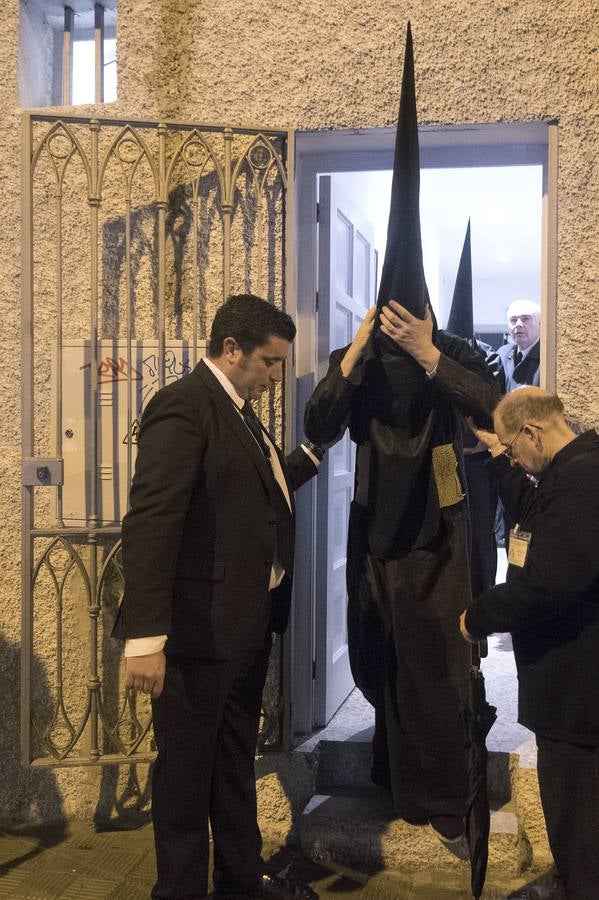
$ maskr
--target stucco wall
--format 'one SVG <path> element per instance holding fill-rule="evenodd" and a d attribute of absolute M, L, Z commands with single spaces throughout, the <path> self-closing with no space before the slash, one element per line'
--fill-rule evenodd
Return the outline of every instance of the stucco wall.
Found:
<path fill-rule="evenodd" d="M 572 411 L 588 422 L 599 419 L 599 371 L 593 363 L 597 356 L 599 333 L 598 249 L 599 173 L 597 143 L 599 136 L 599 20 L 593 0 L 571 0 L 557 4 L 524 0 L 404 2 L 348 0 L 294 2 L 282 0 L 265 5 L 259 0 L 235 0 L 213 4 L 132 2 L 119 3 L 119 106 L 147 114 L 211 121 L 316 129 L 383 126 L 395 122 L 406 19 L 411 18 L 414 40 L 419 122 L 452 124 L 555 119 L 559 120 L 557 384 Z"/>
<path fill-rule="evenodd" d="M 211 5 L 191 0 L 121 0 L 117 9 L 118 102 L 97 112 L 212 122 L 306 129 L 387 126 L 395 122 L 406 19 L 412 19 L 420 123 L 474 123 L 555 118 L 559 121 L 557 383 L 571 411 L 586 421 L 599 421 L 599 310 L 598 269 L 599 167 L 597 102 L 599 26 L 593 0 L 571 0 L 560 3 L 500 0 L 416 0 L 412 2 L 357 0 L 276 0 L 219 0 Z M 0 289 L 3 364 L 0 373 L 2 464 L 0 499 L 3 533 L 0 545 L 1 608 L 0 641 L 1 710 L 0 753 L 3 769 L 14 774 L 14 788 L 0 787 L 0 808 L 7 814 L 49 813 L 50 809 L 89 814 L 96 808 L 101 784 L 108 799 L 115 776 L 78 770 L 20 774 L 16 761 L 17 727 L 16 665 L 19 636 L 19 472 L 20 468 L 19 313 L 20 198 L 18 65 L 19 3 L 5 0 L 0 35 L 1 184 L 4 218 Z"/>

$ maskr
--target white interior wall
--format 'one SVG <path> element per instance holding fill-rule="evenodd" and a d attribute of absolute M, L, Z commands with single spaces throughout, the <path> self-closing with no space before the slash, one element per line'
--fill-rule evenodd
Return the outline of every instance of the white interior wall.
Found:
<path fill-rule="evenodd" d="M 22 51 L 19 57 L 19 90 L 21 107 L 41 107 L 50 103 L 50 91 L 52 79 L 52 65 L 51 54 L 53 45 L 51 31 L 46 24 L 38 4 L 22 0 L 19 24 L 19 38 Z"/>

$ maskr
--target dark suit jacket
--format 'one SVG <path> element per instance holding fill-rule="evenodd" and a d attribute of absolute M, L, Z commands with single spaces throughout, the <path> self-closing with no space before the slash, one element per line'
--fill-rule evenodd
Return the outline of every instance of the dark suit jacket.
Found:
<path fill-rule="evenodd" d="M 524 385 L 540 386 L 540 341 L 537 341 L 531 348 L 520 364 L 516 367 L 514 357 L 517 346 L 511 343 L 503 345 L 498 349 L 497 354 L 499 365 L 498 377 L 502 394 L 507 393 Z"/>
<path fill-rule="evenodd" d="M 202 361 L 191 374 L 157 392 L 148 405 L 142 418 L 135 475 L 130 496 L 131 507 L 124 519 L 122 532 L 125 591 L 113 633 L 119 639 L 168 634 L 165 652 L 205 658 L 230 658 L 269 630 L 284 631 L 289 613 L 293 559 L 294 520 L 265 458 L 227 393 Z M 293 504 L 293 491 L 317 472 L 314 464 L 300 447 L 286 459 L 278 452 Z M 274 551 L 287 570 L 284 580 L 274 592 L 268 589 Z"/>

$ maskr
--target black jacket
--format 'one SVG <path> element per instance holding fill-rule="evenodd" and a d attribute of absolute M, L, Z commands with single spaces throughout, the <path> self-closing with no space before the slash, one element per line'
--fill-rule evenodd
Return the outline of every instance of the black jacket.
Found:
<path fill-rule="evenodd" d="M 526 355 L 516 367 L 515 362 L 516 345 L 511 343 L 503 345 L 497 350 L 498 370 L 498 379 L 501 393 L 505 394 L 524 385 L 540 386 L 540 341 L 537 341 L 530 349 Z"/>
<path fill-rule="evenodd" d="M 131 507 L 123 521 L 124 597 L 113 633 L 119 639 L 168 634 L 166 652 L 208 658 L 229 658 L 264 633 L 270 619 L 272 630 L 283 632 L 288 620 L 293 563 L 294 519 L 272 475 L 270 466 L 228 395 L 206 365 L 201 361 L 191 374 L 157 392 L 148 405 L 142 418 L 135 474 L 131 490 Z M 316 473 L 316 467 L 300 447 L 286 459 L 278 452 L 293 505 L 293 491 Z M 275 547 L 287 574 L 277 590 L 269 593 L 269 582 Z"/>
<path fill-rule="evenodd" d="M 510 515 L 532 538 L 524 568 L 509 565 L 506 583 L 496 586 L 478 597 L 467 612 L 466 627 L 473 636 L 482 637 L 495 632 L 512 632 L 519 682 L 519 722 L 543 736 L 576 743 L 599 744 L 599 435 L 592 429 L 574 439 L 557 454 L 535 487 L 520 467 L 511 467 L 503 456 L 493 461 L 500 496 Z"/>

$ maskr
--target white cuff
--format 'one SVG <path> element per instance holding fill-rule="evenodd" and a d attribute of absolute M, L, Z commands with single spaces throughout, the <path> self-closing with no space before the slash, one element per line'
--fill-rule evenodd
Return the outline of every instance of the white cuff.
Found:
<path fill-rule="evenodd" d="M 154 636 L 125 640 L 124 657 L 143 656 L 158 652 L 162 650 L 167 640 L 167 635 Z"/>
<path fill-rule="evenodd" d="M 314 464 L 317 468 L 319 466 L 321 461 L 315 455 L 303 442 L 300 446 L 305 453 L 310 459 Z"/>

